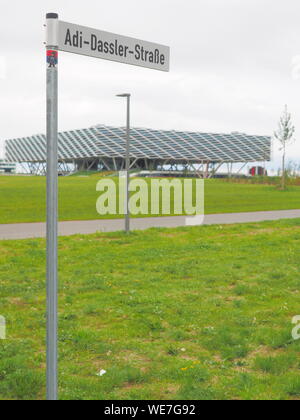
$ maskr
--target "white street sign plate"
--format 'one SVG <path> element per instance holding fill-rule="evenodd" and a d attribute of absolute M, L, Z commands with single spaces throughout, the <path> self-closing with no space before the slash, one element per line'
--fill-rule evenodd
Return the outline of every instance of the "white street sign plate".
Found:
<path fill-rule="evenodd" d="M 168 72 L 170 59 L 170 48 L 165 46 L 132 38 L 77 25 L 61 21 L 59 21 L 59 35 L 58 44 L 59 50 L 72 53 L 133 65 Z"/>

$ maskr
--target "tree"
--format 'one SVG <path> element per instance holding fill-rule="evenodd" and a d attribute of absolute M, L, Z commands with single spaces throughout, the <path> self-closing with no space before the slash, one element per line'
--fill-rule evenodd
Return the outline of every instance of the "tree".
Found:
<path fill-rule="evenodd" d="M 286 104 L 282 117 L 280 119 L 278 129 L 274 134 L 275 138 L 280 142 L 281 146 L 280 151 L 284 152 L 283 153 L 282 158 L 282 179 L 281 186 L 284 191 L 286 184 L 286 169 L 285 165 L 286 155 L 286 150 L 289 144 L 291 144 L 294 140 L 295 127 L 293 127 L 291 114 L 288 112 L 288 108 Z"/>

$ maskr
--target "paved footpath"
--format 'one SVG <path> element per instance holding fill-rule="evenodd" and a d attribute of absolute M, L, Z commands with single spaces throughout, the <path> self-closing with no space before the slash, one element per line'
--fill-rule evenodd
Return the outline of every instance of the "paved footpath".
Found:
<path fill-rule="evenodd" d="M 250 213 L 234 213 L 210 215 L 206 215 L 203 224 L 206 225 L 243 223 L 267 221 L 285 219 L 300 218 L 300 210 L 284 210 L 282 211 L 254 212 Z M 76 234 L 91 234 L 98 231 L 105 232 L 119 231 L 125 228 L 123 219 L 109 219 L 105 220 L 81 221 L 59 222 L 59 236 L 68 236 Z M 46 227 L 45 223 L 23 223 L 19 224 L 12 224 L 0 225 L 0 240 L 38 238 L 46 237 Z M 174 216 L 171 217 L 137 218 L 131 220 L 131 226 L 132 230 L 142 230 L 154 227 L 162 227 L 171 228 L 185 226 L 187 225 L 187 218 L 182 216 Z"/>

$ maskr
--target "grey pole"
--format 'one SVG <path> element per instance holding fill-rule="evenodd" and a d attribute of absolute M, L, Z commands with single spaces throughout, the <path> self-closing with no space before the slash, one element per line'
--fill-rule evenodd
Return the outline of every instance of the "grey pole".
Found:
<path fill-rule="evenodd" d="M 121 94 L 116 96 L 121 97 L 125 97 L 127 100 L 127 111 L 126 132 L 126 196 L 125 201 L 126 199 L 125 207 L 126 205 L 125 212 L 125 229 L 126 233 L 130 233 L 130 210 L 129 201 L 130 197 L 129 193 L 130 169 L 130 111 L 131 95 L 129 94 Z"/>
<path fill-rule="evenodd" d="M 57 66 L 58 44 L 57 36 L 58 32 L 58 14 L 50 13 L 46 15 L 47 38 L 46 46 L 47 52 L 47 400 L 54 401 L 58 399 L 58 375 L 57 371 L 58 359 L 57 341 L 58 321 L 57 309 L 58 303 L 58 200 L 58 148 L 57 144 L 58 140 L 58 73 Z"/>

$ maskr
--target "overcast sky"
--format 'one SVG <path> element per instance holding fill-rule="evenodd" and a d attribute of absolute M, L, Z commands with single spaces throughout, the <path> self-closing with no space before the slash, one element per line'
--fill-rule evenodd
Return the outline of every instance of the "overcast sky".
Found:
<path fill-rule="evenodd" d="M 289 158 L 300 159 L 300 117 L 298 104 L 300 100 L 300 4 L 299 0 L 135 0 L 111 0 L 106 2 L 97 0 L 41 0 L 0 0 L 1 12 L 0 39 L 0 109 L 1 113 L 0 144 L 1 148 L 5 139 L 45 132 L 45 84 L 44 17 L 46 12 L 58 12 L 62 20 L 171 46 L 171 73 L 166 73 L 60 52 L 59 68 L 60 80 L 59 130 L 87 127 L 98 124 L 125 125 L 125 103 L 114 94 L 125 91 L 132 92 L 132 125 L 153 128 L 224 132 L 240 131 L 252 134 L 272 135 L 285 104 L 289 106 L 296 128 L 297 141 L 289 150 Z M 275 161 L 279 158 L 278 146 L 274 146 Z"/>

